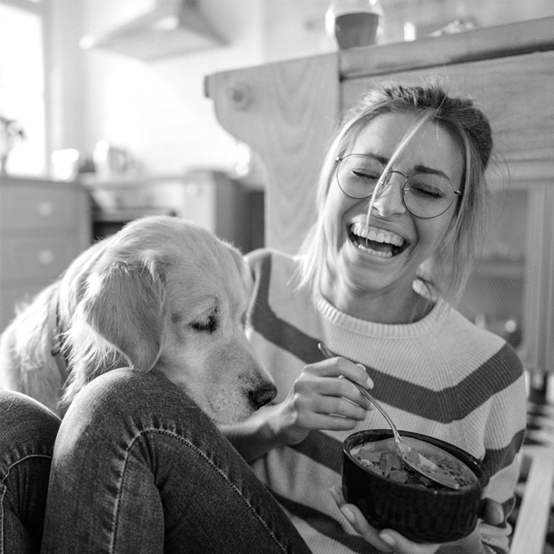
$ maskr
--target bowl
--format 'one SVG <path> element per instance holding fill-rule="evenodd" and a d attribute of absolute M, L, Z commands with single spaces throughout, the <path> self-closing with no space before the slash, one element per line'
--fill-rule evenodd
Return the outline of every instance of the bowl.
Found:
<path fill-rule="evenodd" d="M 410 476 L 410 482 L 396 481 L 398 473 L 382 475 L 368 467 L 354 453 L 365 444 L 365 451 L 388 452 L 394 451 L 392 433 L 389 429 L 377 429 L 357 432 L 347 437 L 343 444 L 342 473 L 342 484 L 346 500 L 359 508 L 369 523 L 379 529 L 394 529 L 412 541 L 435 543 L 455 541 L 466 537 L 475 529 L 482 506 L 484 490 L 489 481 L 489 474 L 481 461 L 456 446 L 426 435 L 405 431 L 399 431 L 404 439 L 426 456 L 433 457 L 437 462 L 450 464 L 466 478 L 461 478 L 462 487 L 457 491 Z M 386 459 L 392 458 L 387 454 Z"/>

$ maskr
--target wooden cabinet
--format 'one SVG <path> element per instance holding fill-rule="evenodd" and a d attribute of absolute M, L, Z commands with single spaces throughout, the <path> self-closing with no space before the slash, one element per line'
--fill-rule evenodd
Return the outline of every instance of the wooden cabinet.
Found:
<path fill-rule="evenodd" d="M 14 308 L 18 302 L 34 294 L 57 278 L 75 257 L 90 244 L 90 210 L 88 193 L 76 183 L 58 182 L 28 178 L 20 178 L 1 176 L 0 181 L 0 331 L 14 317 Z"/>
<path fill-rule="evenodd" d="M 414 84 L 437 78 L 453 93 L 472 96 L 491 119 L 499 164 L 492 164 L 488 177 L 495 190 L 495 219 L 483 258 L 476 268 L 461 307 L 471 318 L 473 311 L 498 333 L 510 332 L 510 320 L 514 319 L 523 336 L 510 337 L 519 344 L 520 354 L 527 367 L 539 374 L 554 370 L 554 115 L 552 95 L 554 88 L 554 17 L 535 20 L 411 42 L 360 48 L 213 74 L 206 77 L 206 94 L 213 100 L 217 118 L 224 128 L 256 151 L 266 169 L 266 244 L 290 252 L 297 250 L 313 220 L 317 173 L 328 140 L 341 114 L 356 102 L 362 92 L 379 81 L 392 80 Z M 508 328 L 493 328 L 503 321 L 508 323 Z"/>

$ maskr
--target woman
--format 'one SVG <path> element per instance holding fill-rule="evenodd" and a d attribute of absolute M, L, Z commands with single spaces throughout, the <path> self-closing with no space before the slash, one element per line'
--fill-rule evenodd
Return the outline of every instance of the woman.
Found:
<path fill-rule="evenodd" d="M 273 405 L 263 408 L 246 422 L 223 430 L 285 509 L 314 553 L 363 552 L 430 553 L 437 552 L 507 552 L 510 528 L 505 521 L 512 508 L 518 471 L 516 455 L 521 445 L 525 424 L 525 390 L 522 366 L 515 352 L 499 337 L 472 325 L 444 299 L 460 294 L 482 232 L 486 191 L 484 175 L 493 148 L 489 120 L 468 100 L 448 97 L 438 86 L 411 87 L 389 84 L 373 89 L 349 115 L 329 149 L 319 181 L 316 222 L 297 257 L 263 249 L 248 256 L 257 284 L 251 312 L 251 339 L 280 392 Z M 369 385 L 400 428 L 431 435 L 454 444 L 483 460 L 492 477 L 485 495 L 502 507 L 502 517 L 490 513 L 470 537 L 451 545 L 415 545 L 394 531 L 373 529 L 354 506 L 346 504 L 339 489 L 342 440 L 356 430 L 387 427 L 384 420 L 342 375 Z M 324 360 L 317 347 L 321 341 L 338 356 Z"/>

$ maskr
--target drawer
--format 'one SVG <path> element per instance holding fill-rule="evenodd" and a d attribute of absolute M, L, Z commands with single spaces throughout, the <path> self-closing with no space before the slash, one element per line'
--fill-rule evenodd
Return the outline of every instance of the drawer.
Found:
<path fill-rule="evenodd" d="M 0 186 L 0 230 L 40 229 L 47 228 L 74 228 L 78 223 L 79 216 L 82 212 L 81 208 L 82 196 L 85 192 L 69 183 L 41 184 L 10 184 Z"/>
<path fill-rule="evenodd" d="M 8 237 L 2 240 L 0 255 L 0 282 L 5 283 L 22 280 L 31 280 L 39 278 L 44 280 L 45 284 L 58 277 L 60 273 L 66 269 L 73 260 L 80 252 L 80 246 L 74 237 L 56 234 L 52 236 L 44 235 L 18 238 L 14 237 Z"/>

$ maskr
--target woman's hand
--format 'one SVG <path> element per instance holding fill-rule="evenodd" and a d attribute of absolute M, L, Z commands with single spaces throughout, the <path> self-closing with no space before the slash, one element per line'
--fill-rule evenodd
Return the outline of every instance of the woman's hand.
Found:
<path fill-rule="evenodd" d="M 311 430 L 351 430 L 366 417 L 367 411 L 372 409 L 372 405 L 358 390 L 355 386 L 342 376 L 348 377 L 365 387 L 372 388 L 373 383 L 362 366 L 340 357 L 335 357 L 313 364 L 307 365 L 294 383 L 286 399 L 275 408 L 271 424 L 276 435 L 280 437 L 280 442 L 290 445 L 298 443 L 305 439 Z"/>
<path fill-rule="evenodd" d="M 354 504 L 347 504 L 342 491 L 341 487 L 333 487 L 329 490 L 334 500 L 344 516 L 349 522 L 355 531 L 380 552 L 402 554 L 434 554 L 439 548 L 441 544 L 424 544 L 412 542 L 404 537 L 399 533 L 390 529 L 379 530 L 369 524 L 360 511 Z"/>
<path fill-rule="evenodd" d="M 396 554 L 434 554 L 439 548 L 441 544 L 427 544 L 415 543 L 407 539 L 396 531 L 389 529 L 379 530 L 369 524 L 360 511 L 355 505 L 346 503 L 342 489 L 337 486 L 330 488 L 330 493 L 342 513 L 354 530 L 379 551 L 387 553 L 392 552 Z M 491 499 L 486 498 L 479 516 L 487 523 L 491 525 L 498 525 L 502 523 L 504 516 L 501 504 Z M 484 552 L 480 537 L 478 526 L 469 536 L 451 544 L 457 546 L 456 552 L 465 552 L 473 554 Z"/>

